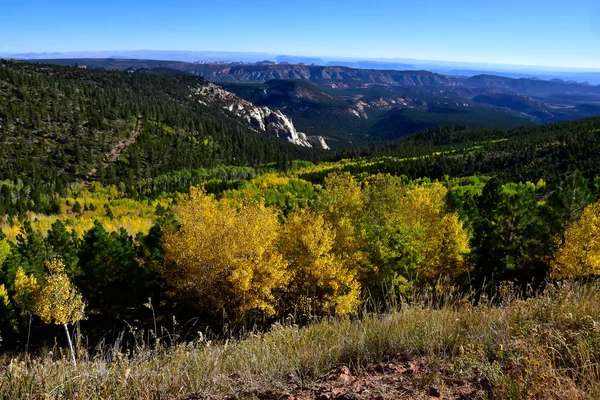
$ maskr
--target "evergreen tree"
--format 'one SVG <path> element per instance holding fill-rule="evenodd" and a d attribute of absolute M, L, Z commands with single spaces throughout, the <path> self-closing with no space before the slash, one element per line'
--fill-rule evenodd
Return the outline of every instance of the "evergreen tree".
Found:
<path fill-rule="evenodd" d="M 70 276 L 75 276 L 79 273 L 78 268 L 78 261 L 76 245 L 73 240 L 73 235 L 68 232 L 64 224 L 61 220 L 58 220 L 52 224 L 51 228 L 48 232 L 46 239 L 47 248 L 52 259 L 58 257 L 62 258 L 65 268 L 66 273 Z"/>
<path fill-rule="evenodd" d="M 19 267 L 22 267 L 27 274 L 32 274 L 40 281 L 45 273 L 44 265 L 46 258 L 46 248 L 44 240 L 42 236 L 39 232 L 34 231 L 29 221 L 24 221 L 21 231 L 17 237 L 16 243 L 11 250 L 10 254 L 4 262 L 5 275 L 3 276 L 4 282 L 11 287 L 14 281 L 15 276 Z"/>
<path fill-rule="evenodd" d="M 128 319 L 135 316 L 135 312 L 147 299 L 150 294 L 147 289 L 147 283 L 151 280 L 146 271 L 139 264 L 132 239 L 124 229 L 109 234 L 97 220 L 92 229 L 85 233 L 78 255 L 80 262 L 80 275 L 76 277 L 75 282 L 85 295 L 89 305 L 90 312 L 100 316 L 104 322 L 108 323 L 119 320 Z"/>
<path fill-rule="evenodd" d="M 475 223 L 472 243 L 476 255 L 475 278 L 476 287 L 480 287 L 484 284 L 491 284 L 507 280 L 511 280 L 523 285 L 529 284 L 540 285 L 547 276 L 549 269 L 547 259 L 553 249 L 553 235 L 547 223 L 546 207 L 538 204 L 535 184 L 510 184 L 504 185 L 496 179 L 492 179 L 486 185 L 478 202 L 479 218 Z"/>

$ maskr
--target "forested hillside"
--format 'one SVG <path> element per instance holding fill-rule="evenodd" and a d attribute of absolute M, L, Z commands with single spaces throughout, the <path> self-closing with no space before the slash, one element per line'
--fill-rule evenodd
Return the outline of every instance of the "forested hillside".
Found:
<path fill-rule="evenodd" d="M 0 178 L 3 182 L 2 202 L 7 203 L 8 192 L 19 210 L 53 210 L 52 199 L 42 194 L 62 193 L 70 182 L 92 181 L 119 184 L 131 189 L 137 181 L 176 170 L 206 168 L 222 165 L 259 165 L 271 162 L 284 162 L 291 158 L 312 158 L 311 154 L 252 130 L 217 104 L 207 104 L 194 98 L 192 90 L 207 83 L 200 77 L 105 71 L 40 64 L 32 64 L 0 60 Z"/>
<path fill-rule="evenodd" d="M 506 129 L 495 129 L 473 128 L 463 125 L 446 126 L 428 129 L 411 136 L 379 146 L 346 151 L 338 158 L 351 161 L 332 164 L 320 171 L 316 171 L 310 179 L 316 182 L 332 170 L 342 170 L 354 173 L 369 173 L 384 172 L 407 175 L 412 178 L 426 177 L 441 179 L 446 175 L 458 177 L 477 174 L 497 177 L 507 181 L 546 180 L 554 184 L 564 178 L 565 174 L 580 170 L 589 180 L 600 174 L 600 117 L 554 124 Z"/>

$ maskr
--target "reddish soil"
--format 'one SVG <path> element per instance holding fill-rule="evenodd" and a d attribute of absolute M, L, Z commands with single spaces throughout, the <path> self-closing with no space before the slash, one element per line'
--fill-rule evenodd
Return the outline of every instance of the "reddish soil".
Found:
<path fill-rule="evenodd" d="M 397 359 L 390 362 L 375 364 L 365 369 L 353 370 L 346 366 L 337 367 L 311 388 L 290 387 L 289 393 L 264 393 L 255 395 L 258 399 L 272 400 L 276 399 L 295 400 L 344 400 L 375 399 L 379 400 L 396 399 L 422 399 L 426 400 L 435 399 L 477 399 L 485 397 L 481 384 L 465 381 L 457 378 L 445 368 L 429 365 L 426 358 L 410 360 Z"/>
<path fill-rule="evenodd" d="M 462 380 L 452 373 L 449 365 L 432 364 L 426 357 L 412 359 L 397 358 L 389 362 L 375 364 L 368 367 L 354 370 L 347 366 L 341 366 L 331 371 L 321 379 L 309 387 L 303 387 L 296 383 L 290 382 L 286 392 L 267 390 L 244 394 L 239 397 L 228 397 L 227 400 L 242 399 L 281 400 L 363 400 L 370 399 L 377 400 L 400 399 L 433 400 L 442 399 L 465 400 L 486 398 L 485 383 L 473 376 Z M 185 400 L 213 400 L 220 397 L 204 396 L 191 396 Z"/>

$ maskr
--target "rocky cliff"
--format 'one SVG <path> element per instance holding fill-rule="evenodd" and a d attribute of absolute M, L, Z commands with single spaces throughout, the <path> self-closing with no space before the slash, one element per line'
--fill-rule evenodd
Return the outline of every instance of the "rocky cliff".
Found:
<path fill-rule="evenodd" d="M 199 98 L 199 101 L 205 104 L 210 103 L 217 103 L 230 112 L 246 121 L 248 125 L 257 130 L 271 134 L 279 138 L 285 139 L 294 144 L 305 147 L 311 147 L 329 150 L 329 147 L 323 137 L 319 136 L 309 136 L 304 133 L 297 131 L 291 119 L 279 110 L 275 110 L 264 106 L 258 106 L 233 94 L 214 84 L 210 84 L 196 88 L 196 94 Z"/>

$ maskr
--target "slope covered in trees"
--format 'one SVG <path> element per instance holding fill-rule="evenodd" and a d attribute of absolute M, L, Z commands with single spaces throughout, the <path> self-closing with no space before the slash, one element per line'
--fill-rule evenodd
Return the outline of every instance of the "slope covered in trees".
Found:
<path fill-rule="evenodd" d="M 251 130 L 217 104 L 207 104 L 194 97 L 192 89 L 207 84 L 202 78 L 186 75 L 131 73 L 25 63 L 0 60 L 0 180 L 4 197 L 11 193 L 13 203 L 20 202 L 19 209 L 53 211 L 52 200 L 42 194 L 62 193 L 70 182 L 96 180 L 105 183 L 121 184 L 131 189 L 137 180 L 150 178 L 176 170 L 204 168 L 220 165 L 259 165 L 294 158 L 312 158 L 311 154 Z"/>
<path fill-rule="evenodd" d="M 211 185 L 214 195 L 193 187 L 188 193 L 163 194 L 156 200 L 133 200 L 114 186 L 103 188 L 98 184 L 69 190 L 69 198 L 58 199 L 60 214 L 49 216 L 30 213 L 21 220 L 6 218 L 0 243 L 1 281 L 8 295 L 0 323 L 5 346 L 24 346 L 29 335 L 35 348 L 59 332 L 42 324 L 35 314 L 39 308 L 21 283 L 25 278 L 43 285 L 48 275 L 48 263 L 60 258 L 67 278 L 76 285 L 85 300 L 87 319 L 79 323 L 83 333 L 92 339 L 104 335 L 108 326 L 117 331 L 132 323 L 149 334 L 158 335 L 156 326 L 169 326 L 172 317 L 179 321 L 198 320 L 197 325 L 217 331 L 263 324 L 287 316 L 303 322 L 319 316 L 355 314 L 364 307 L 380 311 L 384 305 L 447 286 L 474 290 L 480 295 L 508 282 L 520 288 L 543 289 L 548 279 L 597 274 L 598 247 L 594 235 L 598 230 L 599 178 L 588 180 L 580 173 L 569 174 L 556 183 L 509 182 L 489 177 L 446 178 L 436 181 L 428 178 L 410 179 L 403 175 L 331 173 L 318 185 L 300 178 L 313 165 L 304 165 L 295 172 L 262 173 L 233 185 Z"/>
<path fill-rule="evenodd" d="M 333 170 L 340 170 L 356 173 L 369 173 L 386 172 L 408 176 L 412 178 L 427 177 L 440 179 L 446 176 L 469 176 L 475 174 L 493 176 L 512 181 L 535 181 L 542 179 L 555 184 L 568 173 L 578 170 L 591 180 L 600 173 L 600 117 L 553 124 L 505 129 L 471 128 L 465 125 L 449 126 L 427 129 L 409 137 L 379 146 L 347 151 L 340 155 L 337 160 L 348 160 L 344 162 L 335 162 L 308 169 L 301 176 L 314 182 L 322 181 L 325 175 Z"/>

